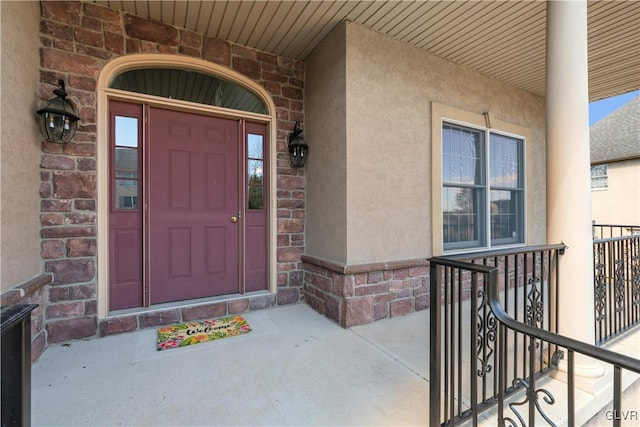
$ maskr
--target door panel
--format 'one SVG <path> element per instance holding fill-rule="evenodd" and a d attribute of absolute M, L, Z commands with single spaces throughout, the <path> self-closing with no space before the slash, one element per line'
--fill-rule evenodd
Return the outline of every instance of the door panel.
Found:
<path fill-rule="evenodd" d="M 239 223 L 230 222 L 231 216 L 237 215 L 239 205 L 238 168 L 239 148 L 238 121 L 150 108 L 149 146 L 149 281 L 151 304 L 226 294 L 239 292 Z"/>
<path fill-rule="evenodd" d="M 225 235 L 226 237 L 225 227 L 206 227 L 205 230 L 205 248 L 204 246 L 206 261 L 206 271 L 210 274 L 219 273 L 223 272 L 226 264 L 225 262 L 224 251 L 221 257 L 219 252 L 216 248 L 216 246 L 226 246 L 226 242 Z"/>
<path fill-rule="evenodd" d="M 142 282 L 142 248 L 141 221 L 134 217 L 130 229 L 123 224 L 122 218 L 118 219 L 118 225 L 113 225 L 110 232 L 110 251 L 111 255 L 110 282 L 110 309 L 115 310 L 142 306 L 143 301 Z"/>
<path fill-rule="evenodd" d="M 191 262 L 192 256 L 191 250 L 192 248 L 191 227 L 167 227 L 166 231 L 169 243 L 167 255 L 168 255 L 169 275 L 170 278 L 192 278 Z"/>

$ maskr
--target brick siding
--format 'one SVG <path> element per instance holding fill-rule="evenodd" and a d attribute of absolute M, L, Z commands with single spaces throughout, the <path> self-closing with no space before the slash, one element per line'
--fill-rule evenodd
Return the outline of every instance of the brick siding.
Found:
<path fill-rule="evenodd" d="M 303 296 L 301 255 L 304 250 L 305 185 L 304 170 L 290 168 L 286 139 L 296 120 L 303 122 L 303 95 L 304 63 L 209 37 L 179 28 L 134 16 L 92 3 L 43 1 L 40 28 L 41 53 L 39 96 L 43 102 L 51 97 L 58 79 L 64 79 L 70 100 L 76 104 L 81 120 L 73 141 L 65 146 L 42 141 L 41 176 L 41 252 L 45 271 L 53 276 L 43 319 L 48 343 L 95 336 L 99 328 L 102 335 L 144 327 L 219 314 L 236 313 L 277 304 L 297 303 Z M 200 58 L 232 69 L 260 84 L 270 93 L 276 106 L 277 152 L 277 294 L 273 296 L 242 299 L 225 303 L 224 311 L 217 305 L 172 311 L 164 317 L 150 313 L 110 320 L 99 327 L 96 313 L 97 224 L 96 211 L 97 184 L 96 165 L 96 98 L 97 76 L 102 68 L 111 58 L 134 53 L 167 53 Z"/>

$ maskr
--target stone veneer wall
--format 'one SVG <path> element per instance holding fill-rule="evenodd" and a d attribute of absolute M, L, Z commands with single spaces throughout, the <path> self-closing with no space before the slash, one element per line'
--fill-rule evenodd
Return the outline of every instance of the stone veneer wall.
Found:
<path fill-rule="evenodd" d="M 306 302 L 317 311 L 346 328 L 368 323 L 382 319 L 400 316 L 429 308 L 429 261 L 422 259 L 395 262 L 348 266 L 339 265 L 303 254 L 305 273 L 304 281 Z"/>
<path fill-rule="evenodd" d="M 51 275 L 45 274 L 27 281 L 3 293 L 0 298 L 0 303 L 3 307 L 18 304 L 36 304 L 39 306 L 31 312 L 31 338 L 32 342 L 31 349 L 31 358 L 33 362 L 39 357 L 46 347 L 45 314 L 45 308 L 48 300 L 49 286 L 52 279 Z"/>
<path fill-rule="evenodd" d="M 346 266 L 330 262 L 306 254 L 301 257 L 304 262 L 305 274 L 304 282 L 306 302 L 317 311 L 346 328 L 376 321 L 381 319 L 397 317 L 417 311 L 428 309 L 431 303 L 430 280 L 430 263 L 428 259 L 420 259 L 382 263 L 377 263 Z M 499 255 L 494 252 L 491 256 L 482 257 L 481 253 L 453 256 L 452 258 L 462 261 L 498 267 L 498 289 L 522 287 L 535 277 L 546 279 L 544 274 L 549 274 L 549 259 L 551 253 L 533 249 L 509 252 Z M 472 280 L 470 275 L 464 275 L 461 281 L 461 300 L 471 299 Z M 444 279 L 441 286 L 448 286 Z M 440 302 L 444 304 L 444 293 Z M 521 309 L 521 314 L 527 310 Z"/>
<path fill-rule="evenodd" d="M 241 312 L 277 304 L 297 303 L 303 296 L 301 255 L 304 251 L 305 182 L 303 169 L 290 169 L 287 148 L 287 137 L 295 122 L 304 120 L 303 106 L 304 64 L 168 25 L 148 20 L 92 3 L 43 1 L 40 27 L 41 61 L 39 94 L 43 102 L 53 96 L 52 91 L 59 78 L 66 80 L 69 97 L 77 106 L 81 121 L 73 142 L 65 145 L 42 142 L 41 173 L 41 250 L 45 272 L 50 273 L 53 279 L 43 305 L 46 342 L 51 343 L 94 336 L 98 333 L 96 277 L 97 238 L 96 229 L 96 93 L 97 77 L 104 64 L 117 56 L 136 53 L 168 53 L 199 58 L 228 67 L 261 84 L 272 96 L 276 106 L 277 130 L 277 294 L 184 308 L 122 317 L 101 323 L 100 334 L 109 334 L 197 318 Z"/>

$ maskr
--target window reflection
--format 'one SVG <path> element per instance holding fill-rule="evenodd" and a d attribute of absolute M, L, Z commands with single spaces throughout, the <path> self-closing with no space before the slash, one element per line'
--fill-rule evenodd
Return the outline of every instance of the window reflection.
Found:
<path fill-rule="evenodd" d="M 454 250 L 478 247 L 520 243 L 524 242 L 524 140 L 484 129 L 474 129 L 466 126 L 444 123 L 442 129 L 442 188 L 443 241 L 445 250 Z"/>
<path fill-rule="evenodd" d="M 115 209 L 138 209 L 139 173 L 138 142 L 138 119 L 129 117 L 115 116 L 115 123 L 114 172 L 114 199 Z"/>
<path fill-rule="evenodd" d="M 259 210 L 264 208 L 264 189 L 263 191 L 264 158 L 263 135 L 249 134 L 247 136 L 247 175 L 248 173 L 247 185 L 248 209 L 253 210 Z"/>

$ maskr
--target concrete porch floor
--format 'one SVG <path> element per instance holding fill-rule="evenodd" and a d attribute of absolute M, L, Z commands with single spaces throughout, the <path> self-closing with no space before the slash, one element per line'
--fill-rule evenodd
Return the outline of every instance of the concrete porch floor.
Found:
<path fill-rule="evenodd" d="M 265 425 L 279 426 L 296 425 L 428 425 L 428 311 L 348 329 L 344 329 L 314 311 L 306 303 L 247 313 L 245 317 L 253 330 L 248 334 L 182 348 L 156 351 L 156 329 L 152 329 L 50 347 L 32 367 L 32 425 L 37 426 L 122 426 Z"/>
<path fill-rule="evenodd" d="M 348 329 L 344 329 L 317 313 L 304 303 L 246 313 L 245 317 L 253 330 L 248 334 L 182 348 L 156 351 L 156 328 L 49 347 L 32 368 L 32 425 L 37 426 L 304 426 L 426 426 L 428 422 L 429 310 Z M 583 396 L 577 406 L 588 409 L 580 418 L 588 420 L 609 401 L 610 385 L 597 394 Z M 640 327 L 628 337 L 612 341 L 611 349 L 636 357 L 640 357 Z M 640 383 L 636 383 L 623 395 L 623 408 L 628 411 L 640 410 Z M 611 425 L 610 418 L 603 412 L 589 422 L 589 426 Z M 496 425 L 489 412 L 481 416 L 481 425 Z M 622 425 L 639 425 L 636 419 Z"/>

